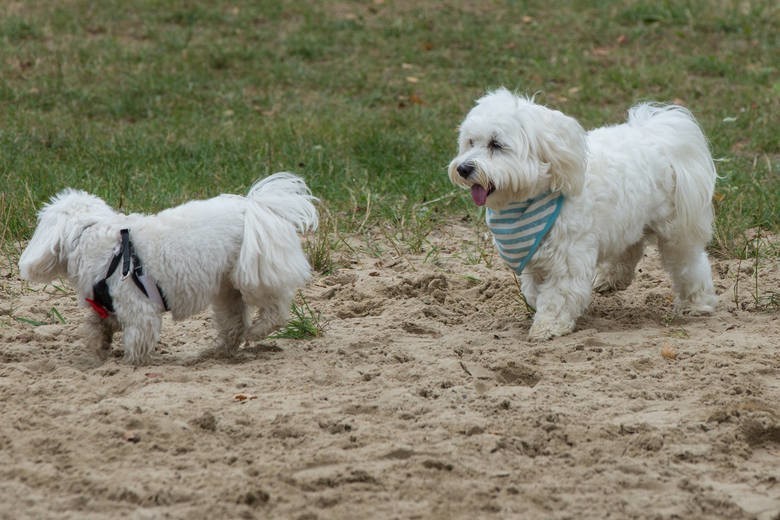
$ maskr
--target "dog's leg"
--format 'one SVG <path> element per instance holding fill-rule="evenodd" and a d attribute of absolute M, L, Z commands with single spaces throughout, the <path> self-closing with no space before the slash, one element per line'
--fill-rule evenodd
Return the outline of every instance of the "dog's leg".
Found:
<path fill-rule="evenodd" d="M 703 244 L 694 245 L 683 241 L 675 241 L 659 238 L 659 248 L 664 266 L 671 276 L 675 297 L 675 309 L 679 312 L 685 312 L 696 315 L 707 314 L 714 312 L 717 300 L 714 290 L 710 265 Z"/>
<path fill-rule="evenodd" d="M 529 272 L 529 270 L 524 270 L 520 277 L 521 289 L 522 294 L 526 302 L 530 307 L 535 309 L 539 291 L 539 285 L 542 281 L 542 277 L 538 276 L 534 273 Z"/>
<path fill-rule="evenodd" d="M 103 319 L 91 311 L 82 327 L 82 332 L 86 346 L 90 350 L 96 353 L 100 358 L 104 359 L 108 356 L 112 342 L 114 333 L 118 330 L 118 324 L 116 320 L 113 316 Z"/>
<path fill-rule="evenodd" d="M 598 265 L 594 282 L 594 290 L 601 293 L 615 291 L 622 291 L 629 287 L 633 280 L 635 275 L 636 265 L 642 257 L 644 250 L 644 241 L 640 240 L 628 248 L 619 258 L 616 262 L 605 261 Z"/>
<path fill-rule="evenodd" d="M 133 316 L 133 320 L 121 320 L 123 323 L 123 334 L 124 360 L 132 364 L 138 365 L 147 363 L 155 347 L 159 340 L 162 323 L 162 318 L 160 314 L 155 312 L 149 312 L 145 313 L 139 312 Z"/>
<path fill-rule="evenodd" d="M 596 259 L 595 248 L 581 248 L 575 251 L 569 251 L 563 262 L 554 266 L 543 283 L 539 285 L 539 293 L 536 301 L 537 305 L 533 323 L 529 331 L 529 340 L 546 340 L 553 337 L 565 335 L 573 331 L 578 317 L 584 312 L 591 300 L 592 282 L 595 271 Z"/>
<path fill-rule="evenodd" d="M 284 325 L 289 320 L 290 306 L 292 299 L 292 295 L 277 295 L 269 298 L 266 304 L 259 306 L 257 314 L 248 334 L 248 337 L 255 340 L 259 340 L 263 339 L 276 330 Z"/>
<path fill-rule="evenodd" d="M 212 304 L 216 328 L 218 332 L 216 348 L 219 354 L 229 356 L 234 355 L 245 336 L 247 325 L 247 308 L 240 292 L 232 286 L 224 285 Z"/>

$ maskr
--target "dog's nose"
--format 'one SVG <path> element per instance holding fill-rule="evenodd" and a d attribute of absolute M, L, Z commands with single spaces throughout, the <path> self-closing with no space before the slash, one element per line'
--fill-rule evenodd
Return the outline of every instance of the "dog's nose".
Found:
<path fill-rule="evenodd" d="M 457 172 L 462 178 L 466 179 L 473 173 L 475 168 L 473 163 L 469 162 L 460 164 L 457 168 Z"/>

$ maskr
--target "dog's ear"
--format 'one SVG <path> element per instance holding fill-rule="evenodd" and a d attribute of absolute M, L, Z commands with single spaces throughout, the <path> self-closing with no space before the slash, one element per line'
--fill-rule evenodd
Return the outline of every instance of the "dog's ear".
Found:
<path fill-rule="evenodd" d="M 19 265 L 21 276 L 27 280 L 45 283 L 67 274 L 68 260 L 73 253 L 73 249 L 84 230 L 98 222 L 115 217 L 116 213 L 101 199 L 84 191 L 67 188 L 56 195 L 41 210 L 38 215 L 38 223 L 32 238 L 20 258 Z"/>
<path fill-rule="evenodd" d="M 19 266 L 21 277 L 29 281 L 45 283 L 67 274 L 67 259 L 64 251 L 66 228 L 66 220 L 51 214 L 51 206 L 46 206 L 39 214 L 38 225 L 30 241 L 20 257 Z"/>
<path fill-rule="evenodd" d="M 549 165 L 549 171 L 551 178 L 551 190 L 556 191 L 561 191 L 565 196 L 576 195 L 581 192 L 584 184 L 587 161 L 587 155 L 586 132 L 576 120 L 556 110 L 545 109 L 544 121 L 542 125 L 544 129 L 538 136 L 537 146 L 540 159 Z"/>

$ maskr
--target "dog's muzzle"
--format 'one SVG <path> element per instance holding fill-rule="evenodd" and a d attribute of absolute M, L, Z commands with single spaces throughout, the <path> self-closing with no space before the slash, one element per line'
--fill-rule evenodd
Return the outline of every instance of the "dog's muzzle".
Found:
<path fill-rule="evenodd" d="M 477 164 L 472 160 L 468 160 L 458 165 L 455 169 L 460 177 L 464 182 L 461 184 L 471 188 L 472 197 L 475 203 L 479 206 L 485 206 L 488 197 L 495 191 L 495 187 L 492 182 L 485 178 L 482 172 L 478 171 Z"/>
<path fill-rule="evenodd" d="M 464 162 L 457 166 L 456 170 L 463 179 L 467 179 L 470 175 L 474 173 L 475 169 L 475 166 L 473 162 Z"/>

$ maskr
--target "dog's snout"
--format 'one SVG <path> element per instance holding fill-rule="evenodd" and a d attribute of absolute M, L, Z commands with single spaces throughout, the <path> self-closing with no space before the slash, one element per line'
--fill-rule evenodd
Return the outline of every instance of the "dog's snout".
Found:
<path fill-rule="evenodd" d="M 457 167 L 457 171 L 460 176 L 465 179 L 469 177 L 473 173 L 475 168 L 473 162 L 466 162 L 461 164 Z"/>

